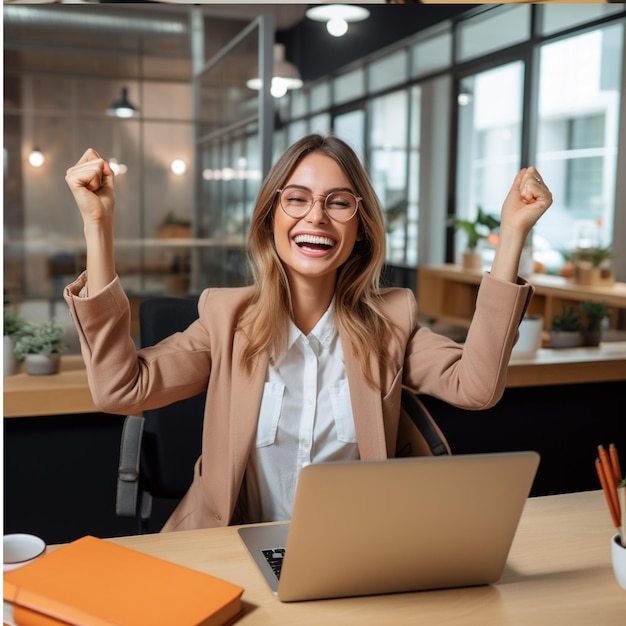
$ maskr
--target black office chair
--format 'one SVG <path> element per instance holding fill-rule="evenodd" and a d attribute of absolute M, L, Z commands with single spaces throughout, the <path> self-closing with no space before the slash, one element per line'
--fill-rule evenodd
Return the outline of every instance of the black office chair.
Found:
<path fill-rule="evenodd" d="M 153 498 L 182 499 L 192 481 L 194 465 L 201 453 L 202 426 L 206 392 L 161 408 L 144 411 L 143 416 L 127 416 L 123 427 L 118 476 L 116 511 L 118 516 L 137 518 L 139 532 L 148 532 Z M 139 311 L 140 321 L 140 342 L 142 346 L 150 346 L 173 333 L 186 329 L 197 317 L 197 299 L 163 297 L 150 299 L 141 303 Z"/>

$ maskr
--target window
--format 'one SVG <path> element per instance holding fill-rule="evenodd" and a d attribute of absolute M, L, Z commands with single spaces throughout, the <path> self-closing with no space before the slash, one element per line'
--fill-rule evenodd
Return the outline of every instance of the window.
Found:
<path fill-rule="evenodd" d="M 430 72 L 446 68 L 451 64 L 452 58 L 452 32 L 447 31 L 419 42 L 413 46 L 412 51 L 413 77 L 417 77 L 428 74 Z"/>
<path fill-rule="evenodd" d="M 591 239 L 598 245 L 609 245 L 613 239 L 619 112 L 621 91 L 620 84 L 622 48 L 622 26 L 609 26 L 543 45 L 540 51 L 537 144 L 537 165 L 553 191 L 555 203 L 534 229 L 541 246 L 552 251 L 550 270 L 557 270 L 563 262 L 562 255 L 557 251 L 570 249 Z"/>
<path fill-rule="evenodd" d="M 506 48 L 528 39 L 530 35 L 530 24 L 531 8 L 528 4 L 514 7 L 509 6 L 504 8 L 490 11 L 485 15 L 481 14 L 461 24 L 458 33 L 458 60 L 467 60 L 498 50 Z"/>
<path fill-rule="evenodd" d="M 360 68 L 339 76 L 333 81 L 333 103 L 336 105 L 348 102 L 364 95 L 365 91 L 365 74 L 364 69 Z"/>
<path fill-rule="evenodd" d="M 523 62 L 517 61 L 466 77 L 461 81 L 458 96 L 458 120 L 457 185 L 456 202 L 457 216 L 473 220 L 479 206 L 488 214 L 499 216 L 502 202 L 520 166 L 523 79 L 524 71 Z M 465 242 L 459 239 L 459 251 L 465 247 Z"/>
<path fill-rule="evenodd" d="M 378 91 L 398 84 L 406 81 L 407 75 L 407 54 L 406 50 L 402 49 L 394 53 L 386 56 L 381 59 L 371 63 L 368 69 L 368 75 L 369 81 L 368 88 L 372 91 Z"/>
<path fill-rule="evenodd" d="M 406 233 L 408 210 L 407 183 L 407 152 L 409 105 L 408 93 L 405 89 L 380 97 L 372 99 L 371 106 L 370 158 L 369 159 L 372 182 L 385 212 L 387 235 L 387 260 L 393 264 L 405 264 Z"/>

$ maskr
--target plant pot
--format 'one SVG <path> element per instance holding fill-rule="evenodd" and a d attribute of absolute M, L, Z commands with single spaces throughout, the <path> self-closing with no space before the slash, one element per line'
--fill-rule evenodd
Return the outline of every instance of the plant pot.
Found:
<path fill-rule="evenodd" d="M 60 366 L 60 361 L 61 355 L 57 353 L 52 355 L 28 354 L 25 357 L 25 370 L 27 374 L 36 376 L 39 375 L 52 375 L 58 373 Z"/>
<path fill-rule="evenodd" d="M 596 347 L 600 344 L 602 336 L 602 329 L 586 331 L 582 332 L 582 345 L 586 347 Z"/>
<path fill-rule="evenodd" d="M 15 354 L 14 348 L 15 348 L 15 335 L 4 335 L 3 346 L 4 351 L 3 356 L 3 372 L 4 376 L 9 376 L 17 374 L 19 371 L 19 362 Z"/>
<path fill-rule="evenodd" d="M 542 316 L 525 316 L 522 320 L 519 327 L 519 337 L 517 342 L 514 346 L 512 351 L 513 355 L 522 356 L 534 355 L 541 346 L 541 342 L 543 329 L 544 321 Z"/>
<path fill-rule="evenodd" d="M 550 342 L 552 348 L 570 348 L 577 347 L 582 345 L 582 334 L 578 331 L 558 331 L 550 330 Z"/>
<path fill-rule="evenodd" d="M 464 269 L 469 270 L 478 271 L 482 270 L 482 253 L 473 251 L 469 251 L 463 253 L 462 265 Z"/>
<path fill-rule="evenodd" d="M 601 282 L 601 267 L 586 267 L 576 264 L 574 268 L 574 282 L 581 285 L 590 286 L 598 286 Z"/>

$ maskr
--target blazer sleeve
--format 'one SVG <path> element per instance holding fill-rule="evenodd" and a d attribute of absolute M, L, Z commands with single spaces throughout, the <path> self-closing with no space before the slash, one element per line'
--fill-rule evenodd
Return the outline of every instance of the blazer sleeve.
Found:
<path fill-rule="evenodd" d="M 486 272 L 479 287 L 474 315 L 464 344 L 460 344 L 415 324 L 416 330 L 408 342 L 405 357 L 403 382 L 423 392 L 465 409 L 486 409 L 496 404 L 504 393 L 507 369 L 512 349 L 518 337 L 518 327 L 526 311 L 534 290 L 531 285 L 521 278 L 515 283 L 498 280 Z"/>
<path fill-rule="evenodd" d="M 176 333 L 153 347 L 137 350 L 130 334 L 130 307 L 128 299 L 117 276 L 103 291 L 88 297 L 79 295 L 86 282 L 85 273 L 65 289 L 64 296 L 78 332 L 82 353 L 86 366 L 89 385 L 95 405 L 107 412 L 118 414 L 130 414 L 165 405 L 198 394 L 206 389 L 211 366 L 210 336 L 200 319 L 182 333 Z M 199 304 L 200 311 L 205 305 L 209 290 L 202 294 Z"/>

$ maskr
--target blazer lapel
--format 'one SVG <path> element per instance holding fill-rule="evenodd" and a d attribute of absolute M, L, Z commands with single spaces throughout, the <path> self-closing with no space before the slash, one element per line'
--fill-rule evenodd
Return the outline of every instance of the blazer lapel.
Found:
<path fill-rule="evenodd" d="M 383 459 L 387 457 L 381 396 L 380 391 L 368 384 L 362 372 L 360 364 L 352 351 L 349 340 L 341 334 L 346 369 L 350 391 L 350 395 L 360 457 L 364 460 L 371 459 Z M 371 371 L 375 380 L 380 380 L 380 373 L 379 362 L 374 356 L 370 356 Z"/>

